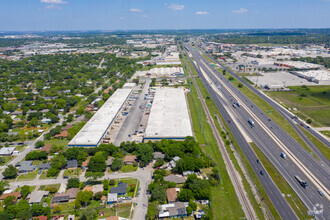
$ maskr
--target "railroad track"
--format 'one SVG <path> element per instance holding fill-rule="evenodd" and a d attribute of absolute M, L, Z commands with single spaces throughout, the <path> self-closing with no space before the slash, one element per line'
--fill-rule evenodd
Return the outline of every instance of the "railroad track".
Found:
<path fill-rule="evenodd" d="M 189 73 L 191 77 L 197 91 L 198 95 L 211 126 L 212 130 L 217 142 L 225 163 L 227 165 L 227 169 L 230 177 L 233 184 L 238 197 L 245 213 L 247 219 L 251 219 L 252 220 L 257 219 L 257 217 L 248 199 L 242 184 L 240 180 L 238 179 L 237 175 L 239 175 L 235 169 L 233 164 L 228 155 L 225 147 L 222 142 L 221 138 L 214 123 L 213 119 L 209 111 L 197 84 L 192 74 L 191 68 L 190 67 L 187 63 L 186 59 L 183 56 L 183 59 L 186 65 L 189 70 Z M 186 54 L 189 58 L 190 59 L 189 55 L 186 52 Z"/>

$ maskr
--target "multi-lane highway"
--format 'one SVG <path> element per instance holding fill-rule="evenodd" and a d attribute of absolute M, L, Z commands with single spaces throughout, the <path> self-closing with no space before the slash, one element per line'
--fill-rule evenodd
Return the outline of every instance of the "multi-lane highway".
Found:
<path fill-rule="evenodd" d="M 298 118 L 292 113 L 273 100 L 263 93 L 238 76 L 232 71 L 216 60 L 207 54 L 208 53 L 203 52 L 203 53 L 216 63 L 220 65 L 222 69 L 224 69 L 230 74 L 238 80 L 245 86 L 247 87 L 257 95 L 263 99 L 265 101 L 277 111 L 288 121 L 302 138 L 303 140 L 307 145 L 317 156 L 321 161 L 329 166 L 329 162 L 328 160 L 319 150 L 308 138 L 299 128 L 299 126 L 300 126 L 314 136 L 324 144 L 330 148 L 330 144 L 328 140 L 321 134 L 317 131 L 312 128 L 303 121 Z"/>
<path fill-rule="evenodd" d="M 329 218 L 329 167 L 327 163 L 320 163 L 305 150 L 289 135 L 279 126 L 274 122 L 260 109 L 230 82 L 212 67 L 209 64 L 196 50 L 187 45 L 188 50 L 193 56 L 195 61 L 193 61 L 198 72 L 225 120 L 260 180 L 272 201 L 283 219 L 291 219 L 296 218 L 276 187 L 267 174 L 261 175 L 260 172 L 265 170 L 260 163 L 256 163 L 257 159 L 244 136 L 248 136 L 268 158 L 294 190 L 296 193 L 310 210 L 317 203 L 322 203 L 324 206 L 324 215 L 325 219 Z M 303 188 L 293 176 L 297 175 L 308 182 L 308 188 Z M 253 128 L 248 122 L 249 117 L 256 123 Z M 280 157 L 281 152 L 285 152 L 289 157 L 285 159 Z M 240 102 L 240 107 L 233 108 L 234 102 Z M 324 195 L 322 196 L 318 193 L 318 189 L 322 191 Z M 269 189 L 276 188 L 273 190 Z"/>

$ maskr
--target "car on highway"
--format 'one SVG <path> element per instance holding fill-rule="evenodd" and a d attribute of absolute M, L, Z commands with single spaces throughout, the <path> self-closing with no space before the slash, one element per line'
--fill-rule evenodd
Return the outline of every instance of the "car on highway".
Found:
<path fill-rule="evenodd" d="M 258 163 L 260 163 L 260 160 L 258 159 L 255 161 Z"/>
<path fill-rule="evenodd" d="M 268 121 L 271 121 L 270 117 L 269 119 L 268 117 Z"/>
<path fill-rule="evenodd" d="M 323 192 L 320 190 L 318 190 L 318 193 L 322 196 L 323 196 Z"/>
<path fill-rule="evenodd" d="M 264 175 L 264 171 L 260 171 L 260 174 L 263 175 Z"/>
<path fill-rule="evenodd" d="M 230 119 L 229 121 L 228 119 L 228 123 L 231 123 Z"/>

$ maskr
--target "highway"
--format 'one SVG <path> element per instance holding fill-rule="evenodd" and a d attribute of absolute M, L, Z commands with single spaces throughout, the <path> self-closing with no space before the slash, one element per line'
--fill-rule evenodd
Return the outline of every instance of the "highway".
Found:
<path fill-rule="evenodd" d="M 230 74 L 237 80 L 239 81 L 253 92 L 260 97 L 265 101 L 277 111 L 286 119 L 302 138 L 303 140 L 307 145 L 317 156 L 321 161 L 329 166 L 329 162 L 327 159 L 319 150 L 308 138 L 298 127 L 299 126 L 300 126 L 319 140 L 324 144 L 330 148 L 330 144 L 326 137 L 325 137 L 319 132 L 312 128 L 303 121 L 298 118 L 294 118 L 295 115 L 270 98 L 262 92 L 258 90 L 240 77 L 238 76 L 232 71 L 226 67 L 221 63 L 214 59 L 206 53 L 205 52 L 203 53 L 216 63 L 220 65 L 222 69 L 224 69 Z"/>
<path fill-rule="evenodd" d="M 242 149 L 275 206 L 283 219 L 293 219 L 292 217 L 284 216 L 292 211 L 285 201 L 277 204 L 281 200 L 275 190 L 270 191 L 269 188 L 272 184 L 268 182 L 269 186 L 267 185 L 267 174 L 260 177 L 260 171 L 264 169 L 261 164 L 257 164 L 255 155 L 246 141 L 242 135 L 243 130 L 267 157 L 277 169 L 294 190 L 307 207 L 311 209 L 316 203 L 320 203 L 324 205 L 324 218 L 329 219 L 329 167 L 326 163 L 321 163 L 314 158 L 305 150 L 290 136 L 274 122 L 251 101 L 243 94 L 231 83 L 212 67 L 209 64 L 196 50 L 188 46 L 189 51 L 193 55 L 198 72 L 216 104 Z M 308 182 L 308 188 L 303 188 L 293 176 L 298 175 Z M 289 156 L 285 160 L 279 156 L 283 150 Z M 247 122 L 250 117 L 256 122 L 254 128 Z M 241 107 L 233 108 L 232 104 L 238 101 L 241 103 Z M 324 196 L 319 195 L 317 189 L 323 190 Z M 272 182 L 270 177 L 268 181 Z M 282 213 L 283 208 L 286 210 Z"/>

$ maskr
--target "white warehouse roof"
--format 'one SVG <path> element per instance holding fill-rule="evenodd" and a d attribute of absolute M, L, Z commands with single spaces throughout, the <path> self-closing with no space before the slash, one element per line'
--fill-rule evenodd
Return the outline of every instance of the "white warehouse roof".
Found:
<path fill-rule="evenodd" d="M 151 108 L 151 112 L 149 117 L 145 134 L 145 139 L 160 139 L 164 138 L 171 139 L 183 139 L 187 136 L 193 136 L 192 131 L 190 119 L 188 111 L 186 99 L 184 91 L 182 88 L 168 88 L 164 87 L 162 88 L 158 88 L 156 91 L 155 97 Z"/>
<path fill-rule="evenodd" d="M 99 144 L 105 133 L 108 129 L 120 110 L 130 94 L 132 90 L 130 89 L 117 89 L 112 95 L 96 113 L 85 125 L 69 143 L 68 145 L 72 147 L 76 146 L 89 147 L 87 146 L 95 147 Z"/>

